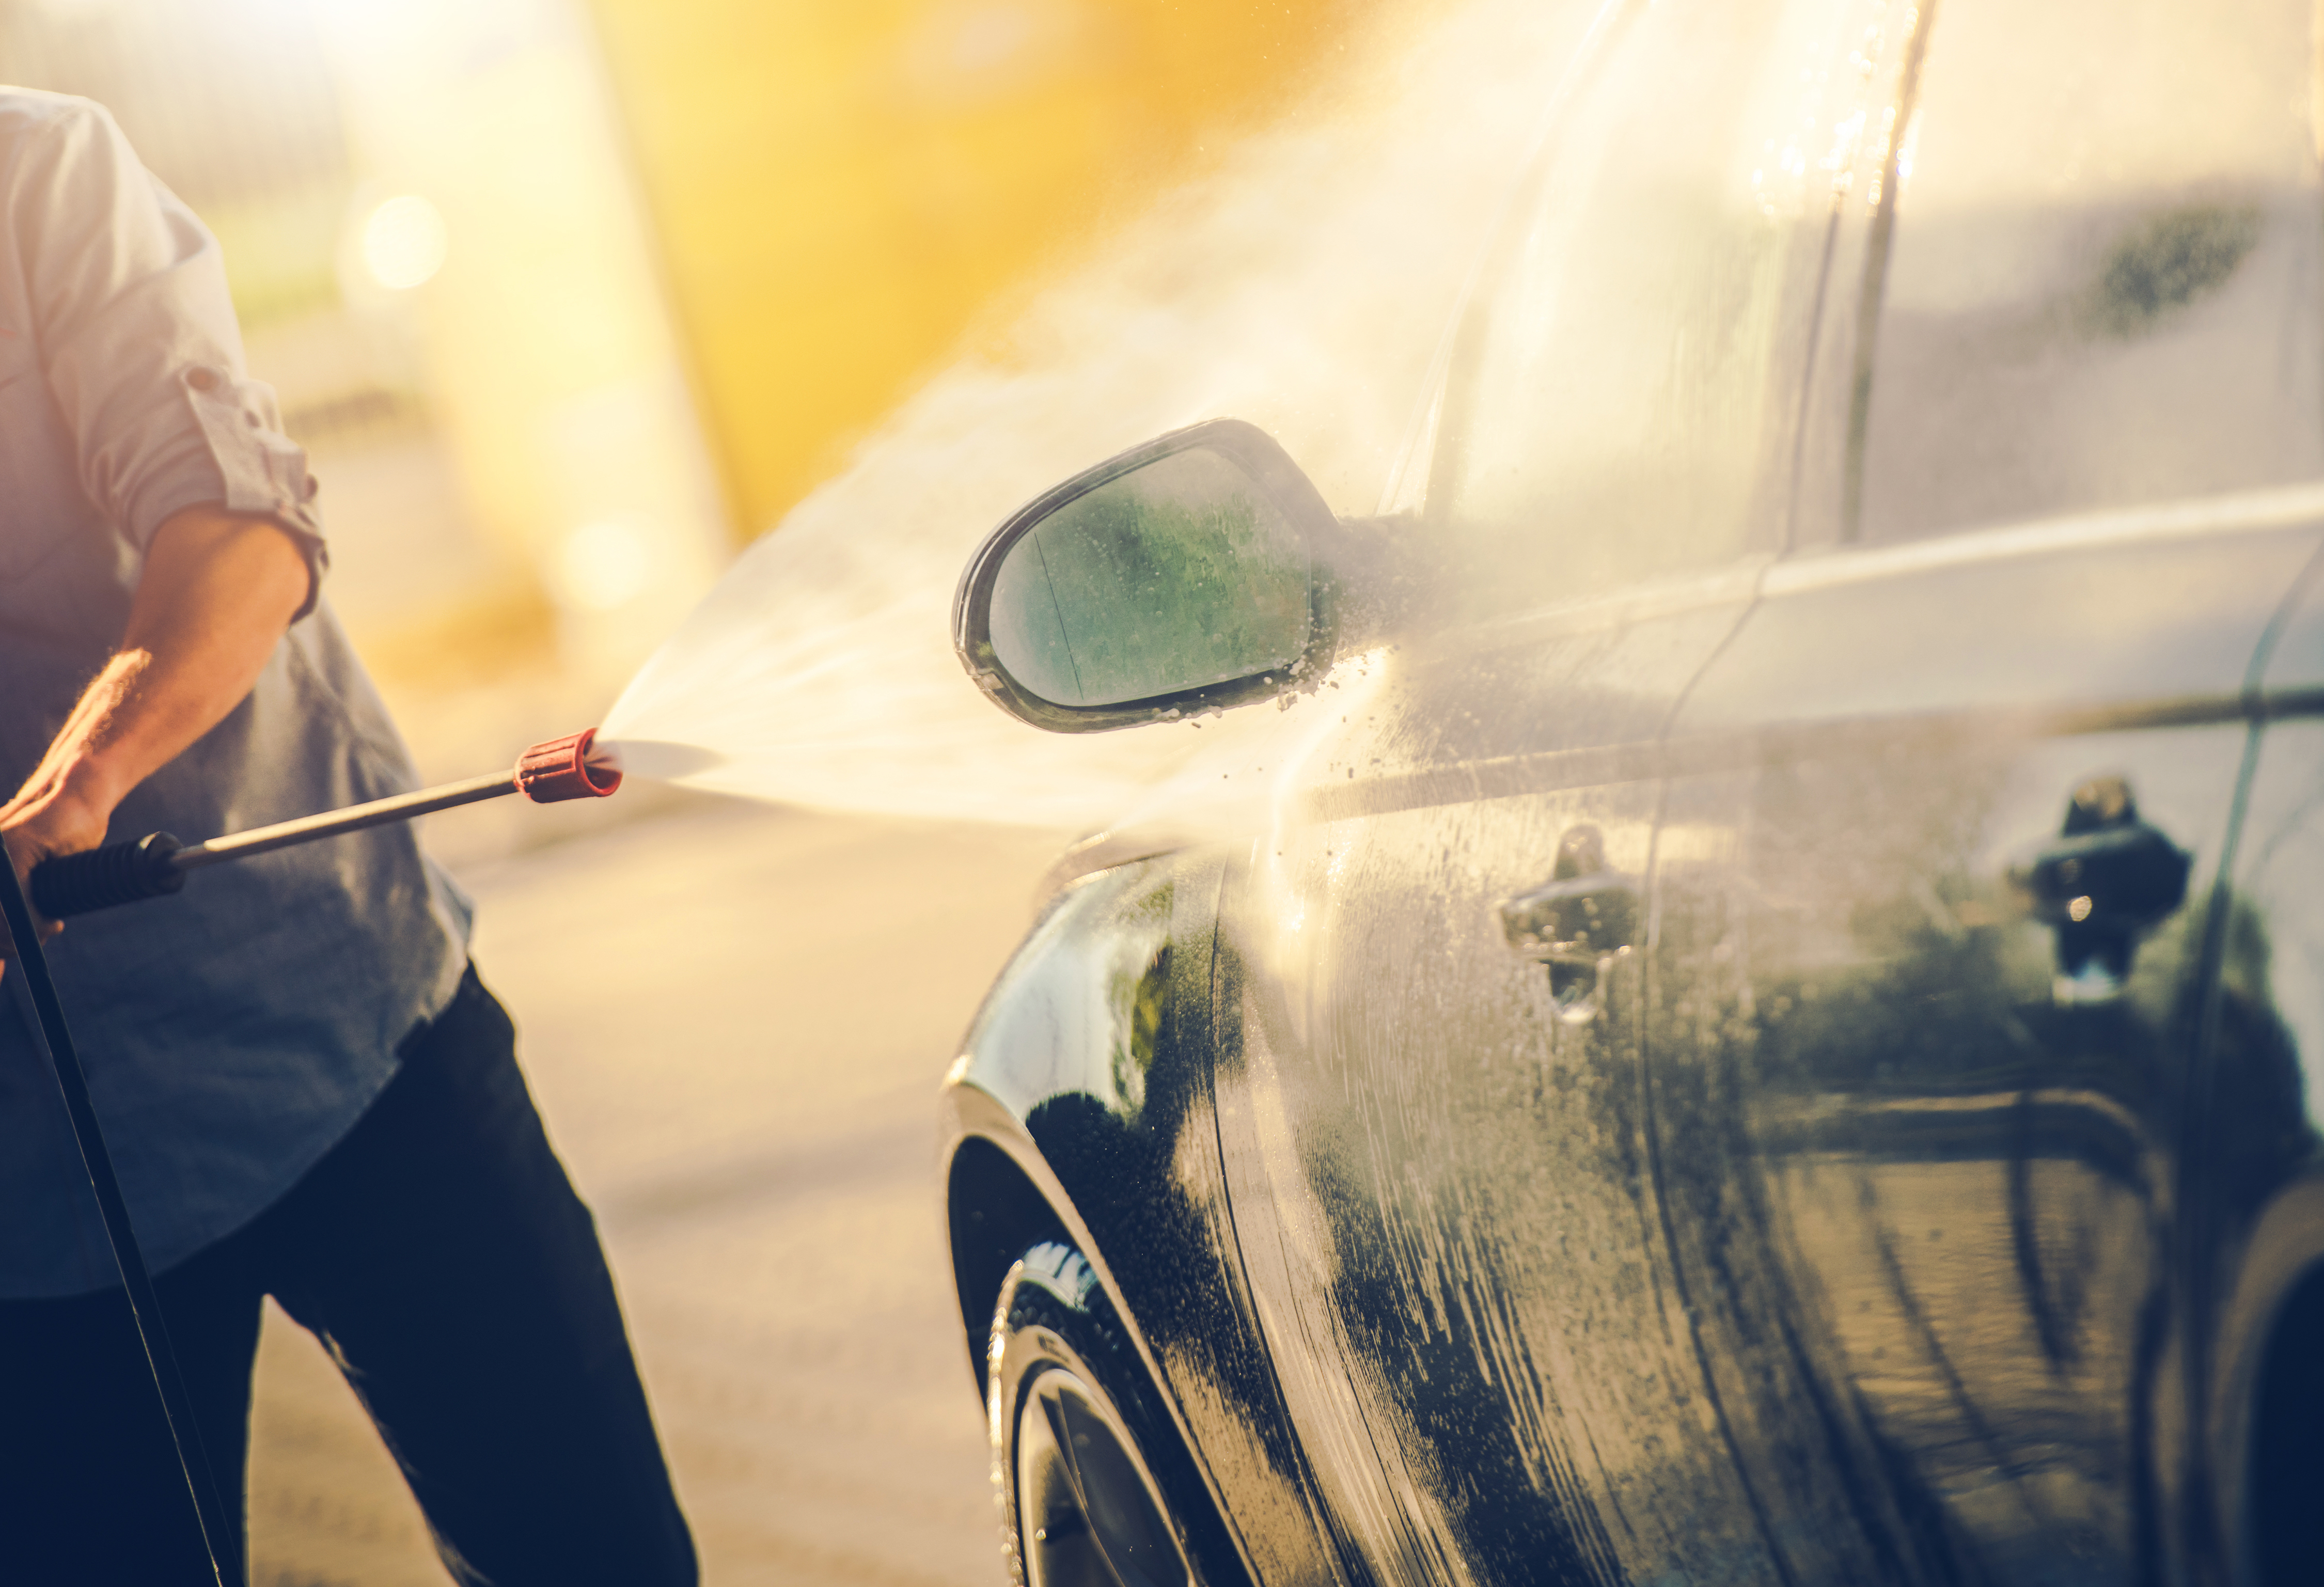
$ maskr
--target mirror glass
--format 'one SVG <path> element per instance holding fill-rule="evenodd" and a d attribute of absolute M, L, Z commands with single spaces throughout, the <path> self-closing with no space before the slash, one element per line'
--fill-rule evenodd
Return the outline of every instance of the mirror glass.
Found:
<path fill-rule="evenodd" d="M 1146 699 L 1286 669 L 1303 655 L 1311 639 L 1310 576 L 1305 538 L 1239 465 L 1218 452 L 1197 447 L 1165 456 L 1078 496 L 1044 519 L 1007 552 L 991 591 L 989 630 L 994 657 L 1021 688 L 1059 706 L 1098 706 Z"/>

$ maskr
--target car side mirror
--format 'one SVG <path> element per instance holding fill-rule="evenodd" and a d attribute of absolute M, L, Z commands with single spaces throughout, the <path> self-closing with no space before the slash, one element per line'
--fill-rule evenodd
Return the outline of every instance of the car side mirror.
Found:
<path fill-rule="evenodd" d="M 1333 586 L 1321 564 L 1340 527 L 1314 487 L 1268 435 L 1242 420 L 1218 420 L 1175 431 L 1074 476 L 1010 515 L 981 547 L 964 571 L 954 604 L 954 646 L 972 677 L 1004 710 L 1049 732 L 1102 731 L 1255 702 L 1285 692 L 1328 666 L 1333 654 Z"/>

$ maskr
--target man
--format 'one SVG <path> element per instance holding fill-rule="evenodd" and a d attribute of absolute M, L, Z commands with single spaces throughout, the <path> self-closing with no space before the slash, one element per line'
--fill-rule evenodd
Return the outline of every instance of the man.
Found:
<path fill-rule="evenodd" d="M 591 1221 L 549 1147 L 512 1058 L 512 1028 L 466 962 L 467 904 L 400 825 L 220 867 L 180 896 L 77 919 L 48 949 L 228 1512 L 239 1519 L 253 1358 L 264 1295 L 324 1341 L 380 1427 L 423 1509 L 447 1566 L 461 1582 L 691 1582 L 696 1570 Z M 401 790 L 414 781 L 406 752 L 316 587 L 327 563 L 304 454 L 280 433 L 271 391 L 247 379 L 217 245 L 192 214 L 148 175 L 102 109 L 71 97 L 0 88 L 0 775 L 24 777 L 0 825 L 20 877 L 41 859 L 159 828 L 201 838 Z M 198 1528 L 54 1083 L 18 996 L 0 1010 L 0 1579 L 47 1584 L 194 1582 L 205 1573 Z"/>

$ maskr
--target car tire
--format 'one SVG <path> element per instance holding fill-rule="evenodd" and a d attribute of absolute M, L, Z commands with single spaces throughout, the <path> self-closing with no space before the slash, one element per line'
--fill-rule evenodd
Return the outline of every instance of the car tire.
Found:
<path fill-rule="evenodd" d="M 1048 1242 L 1033 1247 L 1013 1264 L 1001 1290 L 990 1335 L 988 1420 L 1003 1554 L 1017 1587 L 1202 1587 L 1186 1533 L 1156 1477 L 1157 1458 L 1175 1456 L 1194 1475 L 1158 1394 L 1089 1261 L 1069 1244 Z"/>

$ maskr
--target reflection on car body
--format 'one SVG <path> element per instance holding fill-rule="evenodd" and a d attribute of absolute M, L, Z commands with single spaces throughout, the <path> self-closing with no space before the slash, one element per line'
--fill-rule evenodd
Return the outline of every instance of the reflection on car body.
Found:
<path fill-rule="evenodd" d="M 1028 1581 L 2291 1582 L 2324 1555 L 2310 1488 L 2324 1470 L 2324 1180 L 2311 1072 L 2324 1056 L 2324 282 L 2310 7 L 2290 0 L 2008 7 L 1995 0 L 1615 5 L 1489 254 L 1380 523 L 1339 525 L 1289 496 L 1232 426 L 1186 431 L 1068 483 L 994 537 L 981 568 L 1155 458 L 1204 453 L 1205 490 L 1246 488 L 1307 538 L 1317 644 L 1396 647 L 1304 731 L 1264 832 L 1118 863 L 1065 889 L 991 995 L 947 1087 L 947 1196 L 964 1324 L 989 1396 L 1010 1555 Z M 1119 725 L 1304 687 L 1279 633 L 1242 669 L 1162 658 L 1092 717 L 1023 687 L 977 639 L 1009 589 L 973 567 L 962 591 L 963 660 L 1003 706 L 1052 729 Z M 1071 1522 L 1027 1524 L 1021 1409 L 1057 1371 L 1113 1407 Z M 1097 1278 L 1031 1310 L 994 1309 L 1033 1251 L 1070 1252 Z M 1133 1554 L 1143 1504 L 1169 1520 L 1176 1555 Z"/>

